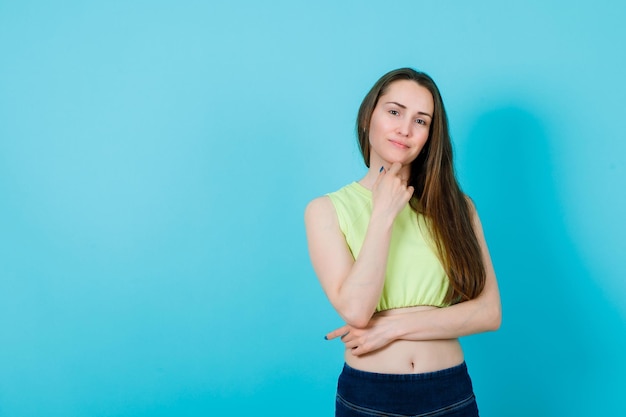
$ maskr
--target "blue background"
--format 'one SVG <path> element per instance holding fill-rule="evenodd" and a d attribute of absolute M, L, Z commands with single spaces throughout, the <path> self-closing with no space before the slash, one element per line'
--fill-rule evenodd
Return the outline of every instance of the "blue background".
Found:
<path fill-rule="evenodd" d="M 463 342 L 483 416 L 591 416 L 622 409 L 626 370 L 625 198 L 626 108 L 624 3 L 619 1 L 501 2 L 344 1 L 330 2 L 80 1 L 0 1 L 0 416 L 175 416 L 226 415 L 331 416 L 336 378 L 342 363 L 340 342 L 325 342 L 322 335 L 341 324 L 322 293 L 309 263 L 302 218 L 307 201 L 360 177 L 364 172 L 354 134 L 354 121 L 360 100 L 379 76 L 395 67 L 412 66 L 430 73 L 439 84 L 449 112 L 460 181 L 479 208 L 501 287 L 505 318 L 500 332 L 468 337 Z"/>

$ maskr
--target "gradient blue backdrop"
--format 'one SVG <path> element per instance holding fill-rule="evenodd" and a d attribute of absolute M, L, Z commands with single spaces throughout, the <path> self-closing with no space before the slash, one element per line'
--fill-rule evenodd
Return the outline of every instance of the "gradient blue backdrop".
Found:
<path fill-rule="evenodd" d="M 499 2 L 431 1 L 260 2 L 252 1 L 0 1 L 0 415 L 9 417 L 270 415 L 328 416 L 333 412 L 335 380 L 342 362 L 340 342 L 324 342 L 323 335 L 341 323 L 324 298 L 308 261 L 302 217 L 307 201 L 360 177 L 364 172 L 352 130 L 359 102 L 378 76 L 395 67 L 412 66 L 429 72 L 440 85 L 449 113 L 461 183 L 479 207 L 501 286 L 505 318 L 500 332 L 463 339 L 483 416 L 592 416 L 622 409 L 626 370 L 625 198 L 626 111 L 624 2 L 616 1 Z"/>

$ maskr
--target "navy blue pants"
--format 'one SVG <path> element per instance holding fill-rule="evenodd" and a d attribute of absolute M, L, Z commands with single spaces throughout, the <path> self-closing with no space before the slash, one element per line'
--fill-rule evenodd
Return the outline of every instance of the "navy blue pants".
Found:
<path fill-rule="evenodd" d="M 441 416 L 460 417 L 475 417 L 479 415 L 470 377 L 465 362 L 452 368 L 421 374 L 383 374 L 366 372 L 352 368 L 346 364 L 339 377 L 336 401 L 336 417 L 390 416 L 395 417 L 437 417 Z"/>

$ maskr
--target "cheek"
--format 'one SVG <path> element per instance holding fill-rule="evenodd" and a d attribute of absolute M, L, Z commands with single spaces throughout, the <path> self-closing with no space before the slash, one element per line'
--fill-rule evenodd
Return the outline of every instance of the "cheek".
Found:
<path fill-rule="evenodd" d="M 370 126 L 368 138 L 369 143 L 371 144 L 374 142 L 375 142 L 379 135 L 379 129 L 377 125 L 373 123 Z"/>
<path fill-rule="evenodd" d="M 425 144 L 427 141 L 429 137 L 430 133 L 430 128 L 423 128 L 418 134 L 419 139 L 422 144 Z"/>
<path fill-rule="evenodd" d="M 412 145 L 413 146 L 420 146 L 424 141 L 423 132 L 420 128 L 415 128 L 410 134 L 409 141 Z"/>
<path fill-rule="evenodd" d="M 377 133 L 381 132 L 380 131 L 385 129 L 385 126 L 386 122 L 385 118 L 377 114 L 374 114 L 370 121 L 370 127 L 369 125 L 370 134 Z"/>
<path fill-rule="evenodd" d="M 429 134 L 428 130 L 424 130 L 418 134 L 416 138 L 417 140 L 417 147 L 419 147 L 421 153 L 426 146 L 427 142 L 428 142 Z"/>

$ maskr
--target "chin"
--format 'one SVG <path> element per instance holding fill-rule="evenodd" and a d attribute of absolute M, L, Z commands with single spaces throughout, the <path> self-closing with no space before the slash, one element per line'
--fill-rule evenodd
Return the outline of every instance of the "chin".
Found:
<path fill-rule="evenodd" d="M 390 158 L 387 160 L 390 165 L 397 162 L 404 166 L 410 165 L 414 160 L 416 158 L 411 159 L 401 158 Z"/>

